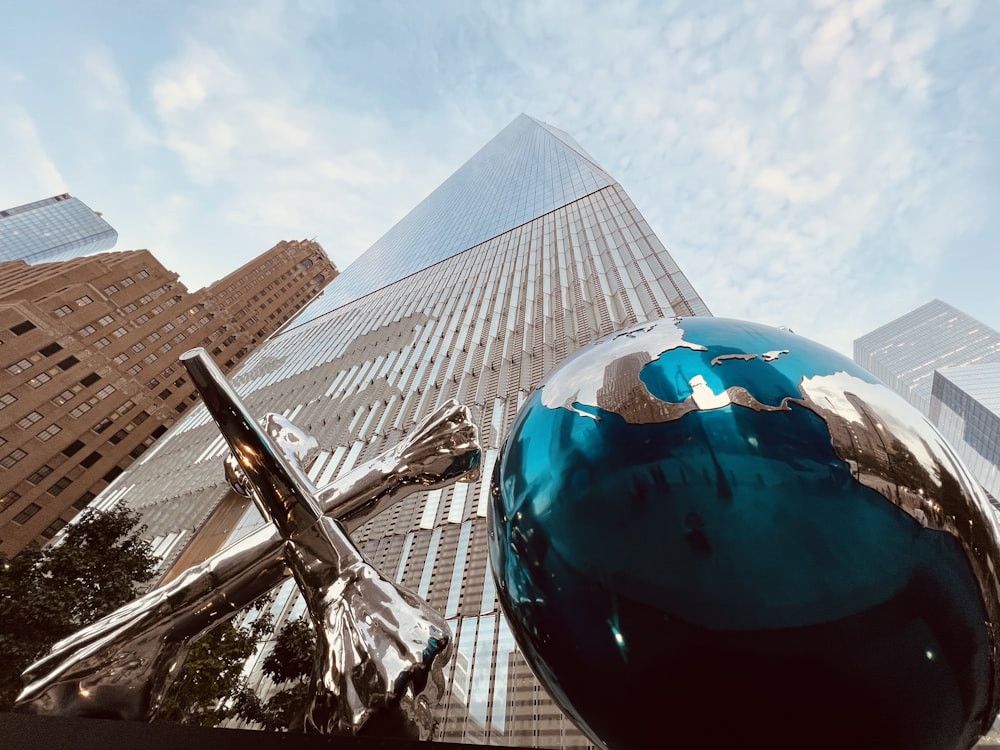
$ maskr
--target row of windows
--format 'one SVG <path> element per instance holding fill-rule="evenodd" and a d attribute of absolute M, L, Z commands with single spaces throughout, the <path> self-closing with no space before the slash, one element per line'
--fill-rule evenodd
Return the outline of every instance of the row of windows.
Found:
<path fill-rule="evenodd" d="M 28 358 L 23 358 L 5 368 L 11 375 L 17 375 L 32 367 L 36 363 L 42 360 L 43 356 L 40 352 Z M 72 355 L 58 362 L 56 367 L 61 370 L 66 371 L 79 362 L 79 359 Z M 60 346 L 55 352 L 61 350 Z"/>

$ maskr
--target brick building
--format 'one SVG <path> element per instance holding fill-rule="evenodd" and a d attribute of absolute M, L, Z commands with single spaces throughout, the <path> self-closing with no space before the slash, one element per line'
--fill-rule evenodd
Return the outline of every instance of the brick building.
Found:
<path fill-rule="evenodd" d="M 146 250 L 107 253 L 60 262 L 29 265 L 20 261 L 0 263 L 0 552 L 13 556 L 31 540 L 47 540 L 141 454 L 198 398 L 176 357 L 197 345 L 207 348 L 224 371 L 228 371 L 313 297 L 336 275 L 336 269 L 316 242 L 282 242 L 212 286 L 191 293 Z"/>

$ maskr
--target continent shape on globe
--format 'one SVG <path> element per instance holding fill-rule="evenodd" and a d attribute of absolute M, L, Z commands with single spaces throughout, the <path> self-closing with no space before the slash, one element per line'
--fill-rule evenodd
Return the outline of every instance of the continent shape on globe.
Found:
<path fill-rule="evenodd" d="M 494 474 L 490 551 L 502 603 L 527 658 L 546 687 L 594 740 L 616 747 L 640 747 L 650 732 L 679 748 L 767 738 L 769 747 L 815 747 L 818 730 L 834 748 L 849 742 L 874 747 L 968 747 L 987 729 L 996 709 L 995 648 L 990 627 L 997 608 L 997 531 L 980 493 L 933 427 L 898 396 L 847 358 L 785 330 L 719 318 L 684 318 L 635 326 L 585 348 L 554 371 L 524 405 L 503 448 Z"/>

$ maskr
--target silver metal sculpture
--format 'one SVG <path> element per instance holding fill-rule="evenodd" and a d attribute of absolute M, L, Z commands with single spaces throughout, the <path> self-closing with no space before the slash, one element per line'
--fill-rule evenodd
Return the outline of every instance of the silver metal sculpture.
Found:
<path fill-rule="evenodd" d="M 317 631 L 319 645 L 305 728 L 322 732 L 357 733 L 373 716 L 389 714 L 404 732 L 426 738 L 431 730 L 431 709 L 443 686 L 443 667 L 450 653 L 451 635 L 443 618 L 414 594 L 381 576 L 349 539 L 348 533 L 410 492 L 477 476 L 480 457 L 477 429 L 467 408 L 451 400 L 418 424 L 402 442 L 323 488 L 315 488 L 305 471 L 317 451 L 316 441 L 283 417 L 269 415 L 261 429 L 207 354 L 198 348 L 181 357 L 233 453 L 226 463 L 226 476 L 235 490 L 252 498 L 270 524 L 54 646 L 49 654 L 26 670 L 27 686 L 18 699 L 17 709 L 39 714 L 93 716 L 149 721 L 181 665 L 191 642 L 280 583 L 291 572 L 303 593 Z"/>

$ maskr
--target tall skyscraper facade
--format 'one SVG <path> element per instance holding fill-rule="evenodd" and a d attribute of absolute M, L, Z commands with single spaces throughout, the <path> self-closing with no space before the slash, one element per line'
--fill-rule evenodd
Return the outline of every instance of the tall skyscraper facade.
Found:
<path fill-rule="evenodd" d="M 934 373 L 930 413 L 931 419 L 958 452 L 964 462 L 987 492 L 992 503 L 1000 509 L 1000 362 L 944 368 Z"/>
<path fill-rule="evenodd" d="M 227 372 L 322 289 L 337 272 L 318 243 L 284 241 L 209 288 L 191 293 L 146 250 L 107 253 L 66 261 L 28 265 L 21 261 L 0 264 L 0 552 L 13 556 L 28 542 L 49 539 L 141 454 L 198 399 L 176 356 L 192 346 L 204 346 Z"/>
<path fill-rule="evenodd" d="M 588 742 L 563 715 L 531 675 L 499 610 L 487 558 L 487 489 L 498 449 L 519 407 L 551 368 L 577 349 L 616 329 L 647 319 L 678 315 L 709 315 L 709 311 L 620 185 L 565 133 L 522 114 L 345 271 L 302 314 L 246 359 L 230 379 L 253 413 L 279 412 L 318 438 L 322 450 L 309 475 L 322 485 L 396 443 L 415 423 L 451 397 L 472 407 L 479 421 L 484 458 L 481 480 L 412 494 L 362 526 L 353 537 L 380 569 L 418 593 L 446 616 L 455 637 L 455 656 L 448 671 L 448 694 L 438 713 L 440 740 L 524 746 L 586 746 Z M 262 523 L 255 508 L 229 490 L 223 475 L 224 444 L 214 424 L 200 407 L 192 412 L 94 502 L 100 508 L 123 502 L 140 511 L 157 548 L 165 556 L 163 571 L 186 567 Z M 271 608 L 278 622 L 303 614 L 304 604 L 288 580 Z M 260 653 L 247 670 L 264 698 L 271 688 L 260 671 Z"/>
<path fill-rule="evenodd" d="M 854 341 L 854 359 L 888 384 L 931 419 L 953 446 L 998 507 L 1000 495 L 1000 332 L 939 300 L 932 301 Z"/>
<path fill-rule="evenodd" d="M 881 379 L 925 414 L 929 415 L 934 371 L 942 368 L 1000 362 L 1000 333 L 950 305 L 939 300 L 932 301 L 856 339 L 854 343 L 854 360 Z"/>
<path fill-rule="evenodd" d="M 78 199 L 67 194 L 60 195 L 0 211 L 0 262 L 18 260 L 32 263 L 65 260 L 112 249 L 117 242 L 118 234 L 103 218 Z"/>

